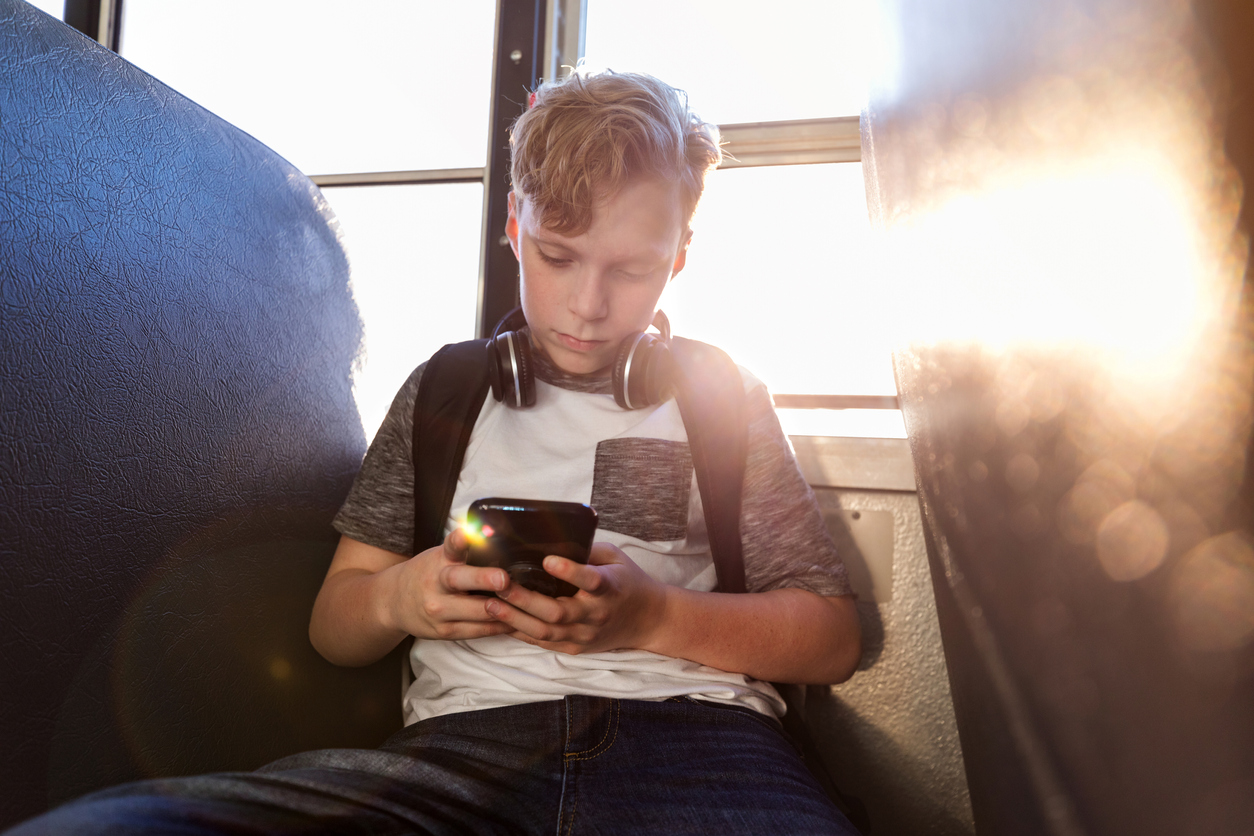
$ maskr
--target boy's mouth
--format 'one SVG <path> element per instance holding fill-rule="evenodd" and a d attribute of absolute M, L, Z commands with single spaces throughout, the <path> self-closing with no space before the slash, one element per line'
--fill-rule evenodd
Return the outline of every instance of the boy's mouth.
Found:
<path fill-rule="evenodd" d="M 559 332 L 557 335 L 559 340 L 563 345 L 572 350 L 584 352 L 593 350 L 603 344 L 605 340 L 581 340 L 567 334 Z"/>

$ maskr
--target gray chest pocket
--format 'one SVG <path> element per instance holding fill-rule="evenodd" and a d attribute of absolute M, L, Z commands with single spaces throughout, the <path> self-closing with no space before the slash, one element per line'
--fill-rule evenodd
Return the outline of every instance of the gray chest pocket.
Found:
<path fill-rule="evenodd" d="M 651 438 L 621 438 L 602 441 L 597 445 L 591 503 L 598 513 L 598 528 L 648 541 L 673 541 L 686 539 L 692 472 L 691 454 L 688 443 Z"/>

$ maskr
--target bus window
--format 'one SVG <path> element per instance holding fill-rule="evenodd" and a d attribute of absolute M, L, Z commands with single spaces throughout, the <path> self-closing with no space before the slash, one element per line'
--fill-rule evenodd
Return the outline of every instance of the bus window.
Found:
<path fill-rule="evenodd" d="M 730 158 L 711 178 L 694 222 L 694 239 L 685 270 L 662 299 L 677 333 L 718 344 L 768 384 L 782 406 L 799 400 L 792 395 L 828 396 L 831 404 L 845 406 L 842 396 L 872 396 L 890 404 L 895 392 L 885 305 L 871 276 L 871 236 L 861 167 L 858 116 L 864 97 L 863 70 L 869 65 L 867 4 L 848 2 L 786 2 L 773 6 L 771 15 L 740 15 L 715 2 L 675 4 L 656 1 L 630 4 L 588 0 L 586 22 L 586 66 L 650 72 L 685 90 L 701 117 L 720 124 Z M 780 409 L 780 418 L 789 434 L 905 437 L 898 412 L 865 415 L 868 410 Z"/>
<path fill-rule="evenodd" d="M 297 4 L 223 0 L 211 5 L 163 0 L 128 0 L 123 8 L 121 55 L 270 146 L 319 183 L 339 221 L 365 332 L 364 353 L 353 383 L 366 438 L 372 437 L 395 393 L 413 368 L 443 344 L 473 337 L 478 299 L 479 256 L 496 2 L 489 0 L 455 3 L 380 1 L 344 14 L 342 4 L 313 0 Z"/>

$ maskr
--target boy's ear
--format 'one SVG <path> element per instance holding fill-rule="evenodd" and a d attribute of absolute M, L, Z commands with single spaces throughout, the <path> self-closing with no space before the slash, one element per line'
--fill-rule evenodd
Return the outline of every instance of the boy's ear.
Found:
<path fill-rule="evenodd" d="M 672 269 L 671 276 L 672 279 L 683 269 L 686 263 L 686 253 L 692 237 L 692 229 L 687 229 L 682 236 L 678 252 Z"/>
<path fill-rule="evenodd" d="M 505 229 L 505 233 L 510 243 L 511 248 L 516 258 L 521 261 L 519 242 L 519 227 L 517 217 L 517 210 L 515 193 L 511 190 L 508 196 L 507 219 Z"/>

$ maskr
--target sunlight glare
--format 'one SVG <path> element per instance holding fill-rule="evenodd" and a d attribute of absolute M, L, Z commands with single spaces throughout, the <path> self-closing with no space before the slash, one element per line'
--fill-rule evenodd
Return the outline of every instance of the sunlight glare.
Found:
<path fill-rule="evenodd" d="M 726 169 L 711 173 L 694 225 L 694 234 L 685 269 L 671 282 L 661 301 L 677 334 L 719 345 L 776 393 L 894 395 L 889 337 L 895 307 L 877 278 L 868 247 L 870 236 L 860 164 L 835 164 Z"/>
<path fill-rule="evenodd" d="M 1117 160 L 1099 159 L 1063 170 L 1037 169 L 1018 181 L 972 195 L 960 195 L 883 239 L 900 296 L 915 298 L 900 336 L 911 341 L 976 340 L 990 347 L 1061 346 L 1097 352 L 1121 372 L 1134 378 L 1163 380 L 1178 377 L 1193 353 L 1194 343 L 1211 318 L 1203 306 L 1210 265 L 1198 245 L 1192 208 L 1171 166 L 1125 156 Z"/>
<path fill-rule="evenodd" d="M 686 91 L 697 114 L 719 124 L 853 115 L 862 109 L 866 96 L 865 73 L 879 40 L 868 36 L 875 13 L 874 4 L 863 0 L 779 0 L 759 13 L 729 6 L 722 0 L 632 0 L 587 0 L 585 69 L 645 72 Z"/>

